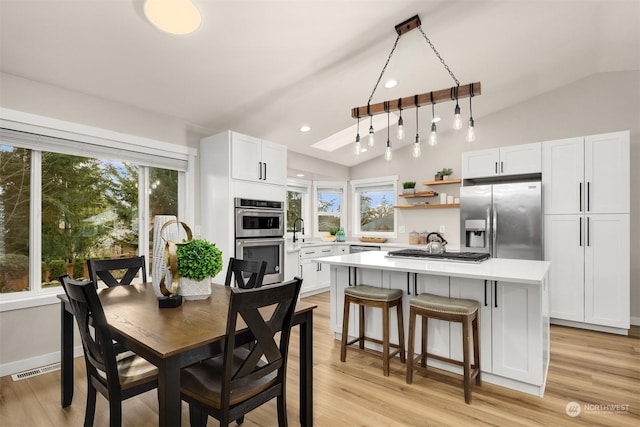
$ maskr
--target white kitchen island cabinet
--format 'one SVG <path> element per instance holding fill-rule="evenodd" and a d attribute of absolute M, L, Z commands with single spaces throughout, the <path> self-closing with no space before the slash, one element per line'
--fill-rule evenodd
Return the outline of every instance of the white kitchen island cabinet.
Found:
<path fill-rule="evenodd" d="M 482 377 L 484 381 L 541 397 L 544 392 L 549 359 L 549 313 L 547 277 L 550 265 L 548 261 L 537 261 L 502 259 L 490 259 L 479 264 L 391 258 L 385 257 L 385 251 L 326 257 L 316 261 L 331 265 L 331 323 L 336 339 L 341 339 L 342 320 L 345 288 L 356 283 L 404 290 L 403 309 L 406 330 L 408 325 L 409 299 L 416 294 L 427 292 L 449 297 L 475 299 L 480 303 L 479 326 Z M 459 324 L 433 320 L 429 322 L 429 352 L 462 360 L 462 332 Z M 381 339 L 381 310 L 367 309 L 366 335 Z M 460 373 L 459 367 L 429 359 L 430 365 Z M 348 335 L 355 336 L 359 320 L 352 309 Z M 397 325 L 391 324 L 392 342 L 397 340 Z M 416 344 L 419 345 L 420 324 L 416 324 Z M 375 344 L 368 344 L 373 348 L 377 348 Z"/>

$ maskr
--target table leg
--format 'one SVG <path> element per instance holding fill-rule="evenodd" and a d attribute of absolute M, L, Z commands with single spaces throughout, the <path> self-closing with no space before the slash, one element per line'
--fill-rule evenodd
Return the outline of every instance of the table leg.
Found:
<path fill-rule="evenodd" d="M 300 420 L 301 426 L 310 427 L 313 425 L 313 320 L 313 311 L 309 310 L 305 315 L 305 320 L 300 323 Z"/>
<path fill-rule="evenodd" d="M 159 426 L 173 427 L 181 425 L 181 408 L 180 385 L 180 359 L 178 355 L 177 357 L 166 358 L 163 362 L 164 366 L 158 366 L 158 390 L 159 412 Z"/>
<path fill-rule="evenodd" d="M 74 387 L 73 354 L 73 349 L 74 333 L 73 324 L 74 318 L 72 313 L 68 311 L 65 302 L 63 301 L 60 303 L 61 307 L 61 405 L 63 408 L 71 405 L 73 397 Z"/>

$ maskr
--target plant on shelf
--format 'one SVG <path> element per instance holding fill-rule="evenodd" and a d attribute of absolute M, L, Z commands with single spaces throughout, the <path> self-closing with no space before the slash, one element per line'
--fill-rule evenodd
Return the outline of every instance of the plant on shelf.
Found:
<path fill-rule="evenodd" d="M 415 181 L 405 181 L 407 182 L 403 182 L 403 194 L 413 194 L 415 193 L 415 189 L 416 183 Z"/>
<path fill-rule="evenodd" d="M 444 180 L 448 179 L 448 175 L 449 176 L 453 174 L 453 169 L 449 168 L 443 168 L 440 172 L 440 173 Z"/>

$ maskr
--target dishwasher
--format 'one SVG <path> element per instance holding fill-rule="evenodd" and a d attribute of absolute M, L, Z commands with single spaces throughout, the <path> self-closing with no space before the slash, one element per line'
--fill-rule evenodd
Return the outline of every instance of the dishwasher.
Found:
<path fill-rule="evenodd" d="M 380 251 L 382 247 L 378 246 L 360 245 L 350 245 L 350 252 L 351 254 L 356 253 L 358 253 L 370 251 Z"/>

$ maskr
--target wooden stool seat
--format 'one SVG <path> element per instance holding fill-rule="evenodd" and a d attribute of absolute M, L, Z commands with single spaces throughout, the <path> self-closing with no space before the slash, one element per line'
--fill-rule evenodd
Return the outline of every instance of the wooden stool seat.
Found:
<path fill-rule="evenodd" d="M 479 337 L 478 332 L 478 319 L 479 303 L 473 300 L 444 297 L 425 293 L 410 299 L 410 309 L 408 355 L 410 359 L 407 364 L 406 382 L 411 385 L 413 377 L 413 370 L 427 370 L 427 357 L 464 367 L 464 394 L 466 404 L 471 403 L 471 380 L 475 378 L 476 384 L 481 386 Z M 463 339 L 463 362 L 427 352 L 428 318 L 462 323 Z M 418 356 L 414 358 L 415 330 L 416 316 L 422 316 L 422 349 Z M 473 338 L 473 366 L 471 362 L 471 358 L 469 340 Z M 472 336 L 468 335 L 471 327 Z"/>
<path fill-rule="evenodd" d="M 341 361 L 345 363 L 347 346 L 359 342 L 359 349 L 364 349 L 364 342 L 368 341 L 383 345 L 383 374 L 388 377 L 390 358 L 399 353 L 401 362 L 405 364 L 404 332 L 402 306 L 403 290 L 395 289 L 388 289 L 367 285 L 348 286 L 345 291 L 341 348 Z M 382 309 L 383 317 L 383 336 L 381 340 L 365 336 L 365 307 L 376 307 Z M 348 338 L 349 316 L 351 303 L 359 305 L 359 336 L 349 341 Z M 392 307 L 396 308 L 397 315 L 399 344 L 390 343 L 389 332 L 389 326 L 390 322 L 389 313 Z M 390 352 L 390 348 L 396 349 Z"/>

